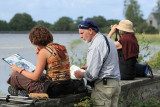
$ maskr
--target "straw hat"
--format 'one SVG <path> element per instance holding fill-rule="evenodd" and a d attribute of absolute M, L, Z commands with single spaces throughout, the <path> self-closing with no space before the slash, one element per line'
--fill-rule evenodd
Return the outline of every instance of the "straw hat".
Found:
<path fill-rule="evenodd" d="M 127 20 L 122 20 L 119 22 L 119 26 L 118 24 L 116 28 L 123 31 L 130 32 L 134 32 L 133 29 L 133 23 L 131 21 Z"/>

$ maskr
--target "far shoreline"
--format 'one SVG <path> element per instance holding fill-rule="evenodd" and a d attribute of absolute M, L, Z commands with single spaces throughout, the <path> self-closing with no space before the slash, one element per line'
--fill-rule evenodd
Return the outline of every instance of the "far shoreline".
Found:
<path fill-rule="evenodd" d="M 0 31 L 0 34 L 29 34 L 30 31 Z M 52 33 L 57 34 L 78 34 L 78 31 L 51 31 Z"/>

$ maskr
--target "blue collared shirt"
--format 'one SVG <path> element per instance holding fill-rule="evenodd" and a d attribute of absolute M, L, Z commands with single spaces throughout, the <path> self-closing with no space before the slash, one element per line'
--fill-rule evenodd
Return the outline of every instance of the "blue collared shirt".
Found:
<path fill-rule="evenodd" d="M 113 78 L 117 80 L 118 81 L 120 81 L 120 73 L 118 60 L 118 56 L 116 47 L 114 43 L 114 41 L 107 37 L 107 38 L 109 42 L 110 48 L 110 52 L 108 55 L 108 47 L 106 43 L 105 39 L 101 33 L 97 33 L 91 42 L 89 42 L 89 46 L 87 56 L 87 69 L 84 75 L 85 78 L 90 81 L 96 81 L 96 83 L 104 78 Z M 103 66 L 102 63 L 103 65 L 103 60 L 107 57 L 106 61 L 105 61 Z"/>

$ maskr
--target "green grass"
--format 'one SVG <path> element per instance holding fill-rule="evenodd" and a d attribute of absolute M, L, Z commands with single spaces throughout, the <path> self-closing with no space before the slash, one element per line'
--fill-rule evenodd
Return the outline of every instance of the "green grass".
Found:
<path fill-rule="evenodd" d="M 136 34 L 137 39 L 140 40 L 141 40 L 143 36 L 144 36 L 146 40 L 150 41 L 150 44 L 156 45 L 160 45 L 160 34 Z"/>
<path fill-rule="evenodd" d="M 160 45 L 160 34 L 146 34 L 142 33 L 144 34 L 137 34 L 139 33 L 135 34 L 137 39 L 139 40 L 137 41 L 142 41 L 143 38 L 145 38 L 145 40 L 150 41 L 150 44 L 159 45 Z M 115 35 L 113 35 L 112 37 L 113 41 L 115 39 Z"/>

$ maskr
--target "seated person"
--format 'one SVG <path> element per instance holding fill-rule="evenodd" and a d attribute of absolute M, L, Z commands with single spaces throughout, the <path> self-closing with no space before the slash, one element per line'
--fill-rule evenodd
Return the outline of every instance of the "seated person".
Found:
<path fill-rule="evenodd" d="M 36 48 L 36 53 L 38 57 L 37 62 L 36 68 L 34 72 L 29 72 L 14 65 L 11 65 L 12 70 L 13 72 L 7 82 L 7 83 L 11 85 L 8 90 L 11 95 L 17 95 L 18 91 L 16 90 L 25 90 L 29 93 L 46 93 L 51 97 L 58 97 L 56 96 L 72 93 L 74 93 L 78 91 L 79 87 L 83 87 L 83 81 L 79 80 L 71 80 L 70 77 L 70 66 L 69 57 L 66 49 L 65 46 L 54 43 L 53 42 L 53 37 L 51 33 L 47 28 L 40 26 L 35 26 L 31 31 L 29 35 L 29 38 L 31 42 Z M 45 77 L 42 81 L 40 78 L 42 75 L 45 68 L 46 68 L 46 72 Z"/>
<path fill-rule="evenodd" d="M 135 68 L 139 52 L 139 47 L 138 42 L 135 36 L 135 34 L 132 28 L 133 26 L 132 22 L 128 20 L 124 20 L 120 21 L 119 25 L 112 25 L 111 27 L 111 31 L 109 32 L 108 37 L 110 37 L 116 32 L 119 36 L 119 40 L 114 42 L 116 46 L 118 51 L 119 61 L 120 70 L 121 76 L 121 80 L 133 80 L 135 78 L 136 74 Z"/>

